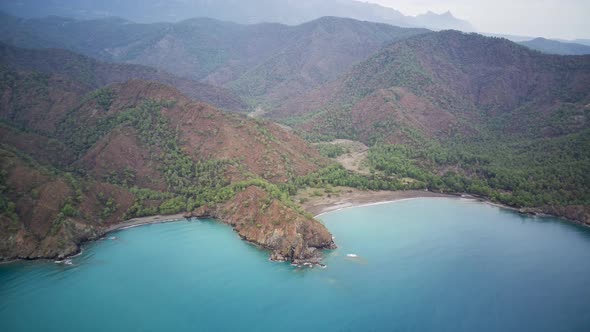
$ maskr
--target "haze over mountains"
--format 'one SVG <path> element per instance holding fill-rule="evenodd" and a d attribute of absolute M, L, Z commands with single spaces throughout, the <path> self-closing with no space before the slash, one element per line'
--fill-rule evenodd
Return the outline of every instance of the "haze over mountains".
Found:
<path fill-rule="evenodd" d="M 332 94 L 335 81 L 361 62 L 385 46 L 421 34 L 427 34 L 429 30 L 405 28 L 341 18 L 326 17 L 296 26 L 273 24 L 242 25 L 202 18 L 175 23 L 139 24 L 117 19 L 82 21 L 55 17 L 51 18 L 23 20 L 7 15 L 0 25 L 4 41 L 24 47 L 44 47 L 65 48 L 108 61 L 132 63 L 150 66 L 180 76 L 227 88 L 247 102 L 251 110 L 258 109 L 272 113 L 294 114 L 294 108 L 299 109 L 318 98 L 318 86 L 327 85 L 319 91 L 330 91 L 327 95 Z M 496 43 L 494 52 L 515 52 L 523 54 L 534 54 L 505 41 Z M 497 39 L 487 39 L 483 37 L 472 37 L 482 41 L 482 47 Z M 420 63 L 402 63 L 410 68 L 422 68 Z M 348 76 L 362 77 L 367 71 L 361 70 Z M 236 106 L 231 107 L 219 106 L 227 109 L 244 110 L 245 106 Z M 412 54 L 423 55 L 427 52 L 411 50 Z M 439 54 L 443 49 L 435 49 L 431 54 Z M 457 84 L 453 80 L 440 85 Z M 393 68 L 383 63 L 382 68 Z M 526 65 L 519 63 L 516 68 Z M 351 93 L 341 93 L 350 97 Z M 435 77 L 440 74 L 430 73 Z"/>
<path fill-rule="evenodd" d="M 236 95 L 227 89 L 188 79 L 178 77 L 156 69 L 139 65 L 124 65 L 101 62 L 63 49 L 48 49 L 32 50 L 19 48 L 0 43 L 0 61 L 5 66 L 16 70 L 37 71 L 52 75 L 60 75 L 76 80 L 80 83 L 79 90 L 85 93 L 109 84 L 126 82 L 131 79 L 143 79 L 170 85 L 175 87 L 189 96 L 208 103 L 225 110 L 237 112 L 243 112 L 247 110 L 247 105 Z"/>
<path fill-rule="evenodd" d="M 19 16 L 28 17 L 40 17 L 52 15 L 88 19 L 103 18 L 109 16 L 116 16 L 139 22 L 149 23 L 158 22 L 176 22 L 197 17 L 207 17 L 221 20 L 247 24 L 267 22 L 296 25 L 325 16 L 336 16 L 409 27 L 422 27 L 435 30 L 454 29 L 465 31 L 474 31 L 473 27 L 467 22 L 456 18 L 449 12 L 440 15 L 430 12 L 415 17 L 407 16 L 393 9 L 374 4 L 351 0 L 300 0 L 296 1 L 282 0 L 193 0 L 189 1 L 173 0 L 164 2 L 156 0 L 139 0 L 117 1 L 113 0 L 97 1 L 59 0 L 38 1 L 34 0 L 21 0 L 17 2 L 3 1 L 0 5 L 0 10 Z"/>
<path fill-rule="evenodd" d="M 1 40 L 24 47 L 42 47 L 65 48 L 104 60 L 140 64 L 158 68 L 176 75 L 230 88 L 251 102 L 252 107 L 281 104 L 291 95 L 307 91 L 336 78 L 352 66 L 393 41 L 429 31 L 424 29 L 401 28 L 383 24 L 331 17 L 324 17 L 295 27 L 275 24 L 242 25 L 208 19 L 192 19 L 178 23 L 148 24 L 138 24 L 116 19 L 81 21 L 52 17 L 54 18 L 24 20 L 7 16 L 0 22 Z"/>

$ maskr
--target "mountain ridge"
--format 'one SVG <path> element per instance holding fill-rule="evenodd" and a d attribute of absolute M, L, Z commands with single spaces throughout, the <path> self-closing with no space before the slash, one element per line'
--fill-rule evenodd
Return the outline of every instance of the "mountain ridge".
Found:
<path fill-rule="evenodd" d="M 10 23 L 9 19 L 0 29 L 6 32 L 4 41 L 23 47 L 62 47 L 107 61 L 140 64 L 158 68 L 179 76 L 232 89 L 249 102 L 251 109 L 275 107 L 292 94 L 311 89 L 340 75 L 357 62 L 361 61 L 390 42 L 425 32 L 429 30 L 400 28 L 384 24 L 332 17 L 325 17 L 296 26 L 269 24 L 242 25 L 205 18 L 196 18 L 173 24 L 138 24 L 126 22 L 117 24 L 107 24 L 102 21 L 79 21 L 59 18 L 26 20 L 13 18 L 18 23 Z M 87 34 L 94 36 L 90 44 L 86 38 Z"/>
<path fill-rule="evenodd" d="M 544 53 L 562 55 L 586 55 L 590 54 L 590 46 L 571 42 L 565 42 L 553 40 L 542 38 L 537 38 L 527 41 L 520 42 L 519 44 L 526 46 L 532 49 L 540 51 Z"/>
<path fill-rule="evenodd" d="M 584 82 L 588 82 L 588 67 L 590 56 L 562 57 L 542 54 L 518 45 L 505 39 L 491 38 L 473 34 L 466 34 L 450 30 L 411 37 L 392 44 L 358 65 L 340 79 L 327 85 L 295 102 L 291 111 L 299 115 L 328 107 L 332 104 L 336 107 L 358 101 L 381 89 L 396 87 L 410 91 L 424 101 L 437 109 L 445 109 L 457 115 L 470 115 L 469 121 L 482 121 L 473 117 L 477 110 L 485 110 L 487 115 L 497 116 L 511 111 L 527 103 L 550 104 L 557 98 L 567 102 L 576 101 L 581 108 L 589 102 Z M 564 77 L 569 79 L 567 88 L 562 86 Z M 335 104 L 329 101 L 330 96 L 336 100 Z M 320 99 L 320 103 L 314 105 L 314 100 Z M 286 106 L 282 111 L 290 112 Z M 552 84 L 550 89 L 544 84 Z M 577 76 L 567 77 L 570 73 Z M 557 66 L 554 72 L 552 66 Z M 551 91 L 546 97 L 546 91 Z"/>
<path fill-rule="evenodd" d="M 242 112 L 246 111 L 247 107 L 238 97 L 228 90 L 208 84 L 174 76 L 163 71 L 135 64 L 116 64 L 101 62 L 85 56 L 80 55 L 70 51 L 61 49 L 27 49 L 15 47 L 0 42 L 0 60 L 3 65 L 13 69 L 35 70 L 43 73 L 74 77 L 78 80 L 82 78 L 88 89 L 96 89 L 102 86 L 118 82 L 123 82 L 133 78 L 157 81 L 175 86 L 191 97 L 210 103 L 218 107 L 229 111 Z"/>
<path fill-rule="evenodd" d="M 101 18 L 107 16 L 117 16 L 143 23 L 166 22 L 178 22 L 191 17 L 209 17 L 221 20 L 247 24 L 267 22 L 294 25 L 313 20 L 323 16 L 336 16 L 409 27 L 420 27 L 439 30 L 452 28 L 467 31 L 475 31 L 470 23 L 447 14 L 436 14 L 413 16 L 406 16 L 395 9 L 367 2 L 348 0 L 306 0 L 294 2 L 286 0 L 259 0 L 239 1 L 225 0 L 212 2 L 200 0 L 190 2 L 184 1 L 168 1 L 166 7 L 162 8 L 157 1 L 127 1 L 123 3 L 116 1 L 104 1 L 100 3 L 81 3 L 77 1 L 55 0 L 46 1 L 42 5 L 33 0 L 21 0 L 18 5 L 10 3 L 1 3 L 0 9 L 19 16 L 39 17 L 51 15 L 90 19 Z"/>

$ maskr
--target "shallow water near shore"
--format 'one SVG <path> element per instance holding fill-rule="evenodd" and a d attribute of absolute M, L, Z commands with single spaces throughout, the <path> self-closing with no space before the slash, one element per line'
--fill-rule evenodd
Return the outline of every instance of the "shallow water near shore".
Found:
<path fill-rule="evenodd" d="M 144 226 L 110 234 L 106 239 L 87 245 L 83 254 L 72 259 L 72 265 L 43 262 L 24 262 L 0 266 L 0 331 L 277 331 L 393 331 L 590 331 L 590 230 L 551 218 L 531 218 L 484 204 L 466 200 L 425 198 L 349 209 L 324 214 L 320 217 L 335 237 L 339 248 L 326 254 L 327 268 L 297 268 L 285 263 L 268 262 L 268 253 L 244 242 L 227 226 L 206 219 Z"/>

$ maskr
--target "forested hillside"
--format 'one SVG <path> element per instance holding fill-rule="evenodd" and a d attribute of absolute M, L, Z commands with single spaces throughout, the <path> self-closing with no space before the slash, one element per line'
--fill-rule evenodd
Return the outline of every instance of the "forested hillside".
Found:
<path fill-rule="evenodd" d="M 300 118 L 324 110 L 324 115 L 313 121 L 317 131 L 326 136 L 334 126 L 340 126 L 343 134 L 352 127 L 355 133 L 347 133 L 363 141 L 370 142 L 380 139 L 391 142 L 413 139 L 411 133 L 404 133 L 384 127 L 386 122 L 399 123 L 397 129 L 407 128 L 426 138 L 445 138 L 458 133 L 468 136 L 475 133 L 492 133 L 522 137 L 541 137 L 567 134 L 584 128 L 584 110 L 590 101 L 590 56 L 567 57 L 541 54 L 503 39 L 450 31 L 417 36 L 394 43 L 355 67 L 341 78 L 283 108 L 282 113 Z M 340 124 L 330 122 L 332 118 L 341 119 Z M 342 117 L 330 116 L 335 113 L 344 112 Z"/>
<path fill-rule="evenodd" d="M 86 93 L 97 88 L 114 83 L 121 83 L 131 79 L 141 79 L 155 81 L 173 86 L 192 98 L 205 102 L 225 110 L 235 112 L 245 112 L 249 107 L 236 95 L 227 89 L 188 79 L 178 77 L 161 70 L 139 65 L 106 63 L 62 49 L 24 49 L 0 43 L 0 62 L 5 69 L 26 72 L 35 72 L 42 75 L 72 79 L 79 83 L 76 88 L 80 93 Z"/>
<path fill-rule="evenodd" d="M 590 56 L 567 57 L 541 54 L 504 39 L 447 31 L 416 36 L 393 44 L 355 67 L 342 78 L 298 99 L 274 115 L 297 128 L 305 136 L 313 140 L 344 138 L 359 140 L 372 146 L 366 161 L 373 170 L 398 178 L 408 177 L 420 181 L 425 188 L 455 192 L 469 192 L 514 206 L 525 207 L 576 206 L 576 211 L 590 204 L 590 157 L 584 152 L 589 150 L 590 82 Z"/>
<path fill-rule="evenodd" d="M 343 186 L 369 190 L 401 190 L 416 189 L 450 193 L 468 193 L 529 211 L 551 213 L 590 224 L 590 56 L 545 55 L 504 39 L 452 31 L 434 32 L 328 17 L 294 27 L 276 24 L 242 25 L 206 19 L 193 19 L 174 24 L 137 24 L 119 19 L 86 21 L 58 18 L 24 20 L 5 15 L 0 22 L 2 40 L 22 46 L 61 47 L 117 63 L 103 62 L 60 49 L 26 49 L 0 44 L 0 184 L 1 198 L 0 257 L 7 258 L 55 257 L 75 253 L 80 242 L 100 236 L 109 227 L 131 217 L 188 212 L 195 216 L 214 216 L 231 225 L 241 236 L 270 250 L 275 259 L 314 261 L 321 249 L 334 247 L 330 233 L 291 200 L 298 190 L 312 187 L 314 195 L 338 194 Z M 350 153 L 346 146 L 323 143 L 314 147 L 307 143 L 329 141 L 345 138 L 365 147 L 352 170 L 332 160 Z M 247 109 L 290 127 L 238 113 Z M 149 64 L 157 69 L 127 63 Z"/>
<path fill-rule="evenodd" d="M 137 80 L 111 85 L 86 93 L 85 75 L 76 81 L 71 71 L 66 75 L 41 73 L 22 66 L 10 69 L 3 65 L 0 77 L 0 94 L 3 98 L 0 111 L 0 155 L 1 200 L 0 255 L 1 259 L 60 257 L 78 252 L 80 242 L 101 236 L 108 227 L 130 218 L 148 215 L 182 213 L 200 208 L 217 208 L 221 220 L 232 224 L 241 235 L 271 251 L 276 259 L 295 260 L 316 260 L 320 249 L 333 247 L 331 235 L 322 225 L 303 212 L 288 198 L 295 186 L 288 184 L 293 178 L 310 174 L 329 163 L 300 139 L 276 125 L 237 114 L 224 113 L 207 104 L 192 101 L 173 88 L 157 83 Z M 244 197 L 240 193 L 245 190 L 258 193 L 255 199 L 248 199 L 255 209 L 247 223 L 235 225 L 231 206 Z M 283 231 L 282 236 L 271 235 L 277 230 Z"/>
<path fill-rule="evenodd" d="M 0 40 L 23 47 L 53 47 L 67 49 L 107 61 L 139 64 L 161 69 L 176 75 L 230 88 L 250 102 L 250 107 L 271 111 L 286 99 L 298 96 L 340 76 L 353 66 L 391 42 L 429 31 L 424 29 L 411 29 L 341 18 L 327 17 L 296 26 L 272 24 L 243 25 L 204 18 L 191 19 L 177 23 L 138 24 L 115 18 L 89 21 L 80 21 L 58 17 L 26 20 L 4 15 L 0 21 Z"/>

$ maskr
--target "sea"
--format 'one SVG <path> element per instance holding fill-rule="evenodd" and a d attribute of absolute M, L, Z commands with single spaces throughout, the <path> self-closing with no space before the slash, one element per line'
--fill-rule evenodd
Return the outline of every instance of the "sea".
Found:
<path fill-rule="evenodd" d="M 300 267 L 268 261 L 269 253 L 245 242 L 228 226 L 213 220 L 194 219 L 139 227 L 108 234 L 104 239 L 85 245 L 82 254 L 62 262 L 46 261 L 20 262 L 0 265 L 0 331 L 373 331 L 579 331 L 590 332 L 590 229 L 555 218 L 523 216 L 512 211 L 470 200 L 447 198 L 421 198 L 345 209 L 318 216 L 334 236 L 338 249 L 324 252 L 324 267 Z"/>

